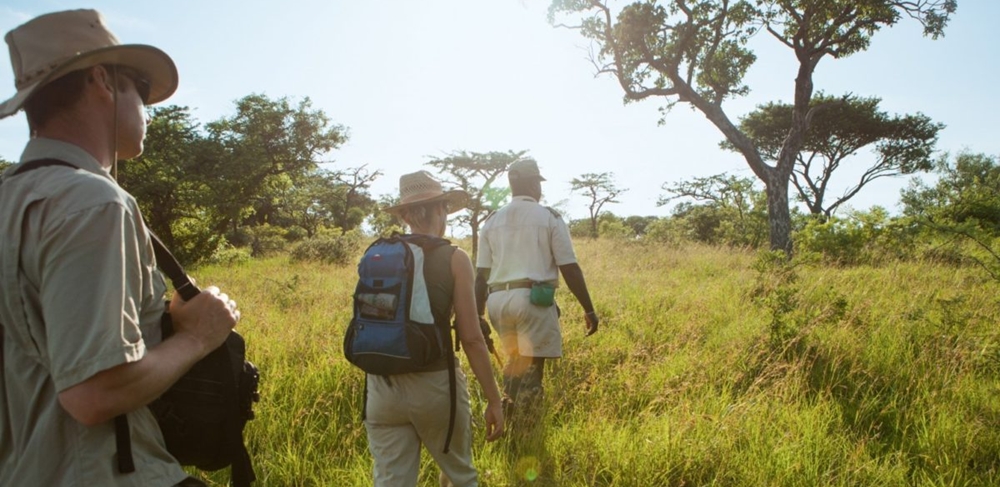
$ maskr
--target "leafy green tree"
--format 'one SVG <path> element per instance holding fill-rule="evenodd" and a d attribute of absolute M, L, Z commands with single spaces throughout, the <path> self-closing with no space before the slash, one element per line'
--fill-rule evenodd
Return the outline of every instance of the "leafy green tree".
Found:
<path fill-rule="evenodd" d="M 207 177 L 200 165 L 203 158 L 201 153 L 206 143 L 188 107 L 176 106 L 153 107 L 142 155 L 132 160 L 120 162 L 118 166 L 118 183 L 136 197 L 147 224 L 183 263 L 193 263 L 208 257 L 224 242 L 220 234 L 212 229 L 210 222 L 218 217 L 212 206 L 204 204 L 205 196 L 210 190 L 206 183 Z"/>
<path fill-rule="evenodd" d="M 481 225 L 492 213 L 496 211 L 509 194 L 509 188 L 502 189 L 496 184 L 499 177 L 505 173 L 510 164 L 524 157 L 528 151 L 517 151 L 480 153 L 460 151 L 451 154 L 446 157 L 430 160 L 427 164 L 436 168 L 438 172 L 444 175 L 444 179 L 470 194 L 470 199 L 465 211 L 454 220 L 459 224 L 466 224 L 470 227 L 472 244 L 472 259 L 474 263 L 478 252 L 478 236 Z"/>
<path fill-rule="evenodd" d="M 864 186 L 876 179 L 932 170 L 934 163 L 932 156 L 938 133 L 944 127 L 922 114 L 891 117 L 878 109 L 880 98 L 833 97 L 818 93 L 811 101 L 811 107 L 824 107 L 815 113 L 801 151 L 797 154 L 792 176 L 792 184 L 811 214 L 828 219 L 842 205 L 859 193 Z M 767 103 L 740 120 L 740 130 L 750 138 L 766 161 L 772 162 L 778 159 L 792 123 L 794 106 L 783 103 Z M 859 151 L 872 145 L 876 160 L 865 169 L 857 181 L 838 197 L 828 198 L 828 191 L 834 174 Z M 720 145 L 726 149 L 737 151 L 736 146 L 724 140 Z"/>
<path fill-rule="evenodd" d="M 384 236 L 390 235 L 394 232 L 402 232 L 405 226 L 405 222 L 397 216 L 381 210 L 384 208 L 398 205 L 400 201 L 398 195 L 384 194 L 379 197 L 376 207 L 368 218 L 368 223 L 375 235 Z"/>
<path fill-rule="evenodd" d="M 201 164 L 205 174 L 211 176 L 209 182 L 212 192 L 211 206 L 218 209 L 219 219 L 214 223 L 217 230 L 235 235 L 243 224 L 288 224 L 281 221 L 281 195 L 301 184 L 301 180 L 316 170 L 319 163 L 332 151 L 346 142 L 348 135 L 345 127 L 331 123 L 329 117 L 321 110 L 313 110 L 311 100 L 306 98 L 293 107 L 287 98 L 271 99 L 264 95 L 253 94 L 236 101 L 236 114 L 207 124 L 208 140 L 214 144 L 213 150 Z"/>
<path fill-rule="evenodd" d="M 915 180 L 909 188 L 902 192 L 903 214 L 911 218 L 931 234 L 943 237 L 946 244 L 960 242 L 972 244 L 970 249 L 958 248 L 959 253 L 977 263 L 995 279 L 1000 280 L 1000 164 L 997 157 L 979 153 L 961 152 L 951 163 L 947 156 L 941 157 L 936 164 L 937 182 L 931 185 Z"/>
<path fill-rule="evenodd" d="M 867 48 L 875 31 L 894 25 L 906 15 L 922 23 L 925 35 L 939 37 L 956 7 L 957 0 L 898 1 L 894 0 L 836 0 L 814 1 L 788 0 L 693 0 L 635 1 L 614 13 L 605 0 L 554 0 L 549 9 L 550 23 L 576 29 L 599 46 L 592 60 L 600 74 L 614 75 L 625 93 L 625 102 L 658 97 L 668 99 L 664 112 L 677 103 L 687 103 L 704 114 L 742 155 L 755 175 L 765 184 L 771 249 L 792 253 L 792 222 L 788 199 L 788 186 L 797 156 L 801 151 L 815 108 L 812 104 L 814 71 L 823 57 L 844 58 Z M 743 78 L 758 56 L 748 47 L 751 36 L 762 30 L 791 50 L 798 63 L 792 107 L 792 121 L 774 164 L 767 164 L 751 138 L 733 123 L 723 107 L 723 101 L 745 95 L 750 91 Z"/>
<path fill-rule="evenodd" d="M 0 172 L 2 172 L 12 165 L 15 164 L 11 161 L 6 160 L 1 157 L 0 158 Z"/>
<path fill-rule="evenodd" d="M 331 171 L 317 170 L 300 178 L 293 189 L 284 194 L 280 205 L 288 215 L 289 219 L 297 226 L 303 229 L 306 238 L 314 238 L 323 227 L 336 227 L 336 215 L 342 205 L 341 196 L 342 189 L 335 173 Z"/>
<path fill-rule="evenodd" d="M 691 241 L 713 245 L 718 245 L 726 243 L 722 235 L 722 226 L 727 216 L 726 211 L 717 204 L 713 202 L 697 203 L 688 201 L 679 204 L 673 208 L 671 218 L 675 223 L 674 229 L 682 236 L 684 241 Z"/>
<path fill-rule="evenodd" d="M 591 236 L 595 238 L 599 236 L 598 219 L 604 206 L 609 203 L 620 203 L 616 198 L 628 190 L 617 187 L 614 182 L 614 175 L 610 172 L 602 173 L 586 173 L 571 180 L 571 191 L 579 192 L 589 199 L 588 208 L 591 227 Z"/>
<path fill-rule="evenodd" d="M 747 178 L 720 174 L 715 176 L 697 178 L 672 184 L 665 184 L 661 187 L 668 194 L 659 198 L 657 205 L 662 206 L 680 198 L 689 198 L 704 205 L 681 204 L 674 212 L 675 217 L 686 218 L 696 223 L 693 234 L 695 240 L 707 243 L 726 243 L 734 245 L 758 247 L 766 237 L 767 225 L 765 194 L 754 187 L 754 180 Z"/>
<path fill-rule="evenodd" d="M 625 218 L 623 222 L 626 226 L 630 227 L 635 235 L 640 237 L 645 235 L 647 227 L 652 223 L 658 220 L 660 218 L 653 216 L 639 216 L 633 215 Z"/>

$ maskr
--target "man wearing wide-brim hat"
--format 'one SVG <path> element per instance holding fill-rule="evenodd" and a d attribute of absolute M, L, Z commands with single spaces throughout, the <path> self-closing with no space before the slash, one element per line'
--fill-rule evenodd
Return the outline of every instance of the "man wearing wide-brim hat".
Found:
<path fill-rule="evenodd" d="M 561 274 L 571 292 L 583 308 L 587 335 L 595 333 L 599 322 L 581 269 L 577 261 L 567 225 L 558 213 L 540 204 L 542 176 L 535 159 L 525 158 L 512 163 L 507 171 L 513 200 L 486 220 L 480 233 L 476 292 L 478 309 L 481 319 L 489 310 L 489 320 L 496 329 L 509 359 L 504 370 L 504 390 L 510 401 L 511 430 L 515 437 L 530 435 L 539 418 L 543 395 L 542 381 L 545 359 L 562 357 L 562 340 L 558 308 L 555 304 L 555 291 Z"/>
<path fill-rule="evenodd" d="M 151 241 L 134 198 L 118 186 L 109 173 L 116 161 L 141 154 L 146 125 L 145 105 L 165 100 L 177 89 L 178 77 L 173 60 L 153 46 L 121 44 L 95 10 L 75 10 L 42 15 L 6 33 L 17 93 L 0 104 L 0 119 L 25 110 L 31 135 L 19 162 L 4 173 L 0 187 L 0 415 L 0 486 L 156 486 L 195 485 L 167 451 L 157 423 L 145 405 L 160 395 L 196 362 L 224 341 L 239 317 L 235 303 L 212 287 L 186 302 L 177 296 L 170 302 L 175 334 L 161 342 L 160 320 L 164 309 L 165 282 L 156 269 Z M 118 461 L 114 417 L 127 416 L 135 472 L 125 473 Z"/>

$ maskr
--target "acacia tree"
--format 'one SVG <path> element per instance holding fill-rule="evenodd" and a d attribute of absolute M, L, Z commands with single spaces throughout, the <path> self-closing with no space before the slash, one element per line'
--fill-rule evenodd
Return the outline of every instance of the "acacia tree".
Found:
<path fill-rule="evenodd" d="M 510 164 L 524 157 L 528 151 L 517 151 L 480 153 L 460 151 L 443 158 L 433 159 L 426 163 L 436 168 L 446 179 L 457 187 L 469 193 L 470 199 L 465 212 L 456 218 L 458 224 L 468 224 L 471 230 L 472 248 L 472 259 L 474 263 L 478 252 L 478 237 L 479 229 L 484 221 L 499 208 L 499 204 L 508 193 L 493 186 L 497 179 L 506 171 Z"/>
<path fill-rule="evenodd" d="M 849 97 L 837 98 L 818 93 L 811 101 L 812 106 L 826 106 L 813 117 L 801 151 L 797 154 L 791 182 L 811 213 L 829 219 L 836 209 L 858 194 L 864 186 L 876 179 L 930 170 L 934 167 L 933 153 L 938 133 L 944 127 L 922 114 L 891 117 L 877 108 L 881 100 L 875 97 L 865 98 Z M 767 103 L 741 119 L 740 128 L 754 143 L 766 161 L 777 160 L 792 121 L 793 106 L 781 103 Z M 872 145 L 876 160 L 865 169 L 855 183 L 831 201 L 827 197 L 833 175 L 860 150 Z M 726 149 L 736 151 L 735 146 L 724 140 L 720 145 Z"/>
<path fill-rule="evenodd" d="M 596 238 L 599 234 L 598 220 L 604 205 L 610 203 L 620 203 L 616 198 L 628 189 L 617 188 L 613 180 L 613 173 L 609 172 L 602 173 L 586 173 L 571 180 L 571 191 L 580 192 L 589 199 L 588 207 L 591 230 L 591 236 Z"/>
<path fill-rule="evenodd" d="M 766 232 L 762 207 L 764 206 L 759 189 L 755 189 L 753 179 L 722 174 L 705 177 L 698 177 L 672 184 L 665 183 L 661 188 L 668 193 L 658 199 L 657 206 L 663 206 L 674 200 L 681 198 L 689 198 L 698 202 L 707 203 L 712 210 L 714 223 L 720 229 L 713 229 L 713 233 L 721 234 L 728 243 L 756 247 L 761 244 Z M 679 207 L 676 213 L 680 215 L 697 211 L 692 205 Z"/>
<path fill-rule="evenodd" d="M 682 101 L 703 113 L 742 155 L 753 172 L 765 185 L 771 248 L 791 254 L 791 217 L 788 202 L 788 185 L 797 155 L 802 148 L 810 121 L 818 108 L 811 105 L 814 69 L 824 57 L 843 58 L 867 48 L 874 33 L 908 15 L 922 23 L 925 35 L 938 38 L 955 9 L 957 0 L 869 0 L 861 2 L 853 0 L 804 1 L 800 0 L 690 0 L 636 1 L 614 14 L 606 0 L 554 0 L 549 11 L 550 23 L 576 29 L 600 47 L 591 58 L 598 72 L 615 76 L 625 93 L 626 102 L 662 96 L 668 100 L 665 110 Z M 798 62 L 792 109 L 792 121 L 773 165 L 766 162 L 750 137 L 733 123 L 721 104 L 727 99 L 748 94 L 749 89 L 742 80 L 757 56 L 748 48 L 748 40 L 761 29 L 791 50 Z M 568 24 L 561 22 L 564 17 L 580 20 Z"/>
<path fill-rule="evenodd" d="M 361 166 L 334 172 L 333 177 L 339 184 L 336 190 L 340 207 L 335 224 L 345 231 L 356 228 L 373 209 L 376 203 L 371 197 L 368 190 L 375 181 L 384 174 L 381 170 L 369 171 L 366 164 Z"/>

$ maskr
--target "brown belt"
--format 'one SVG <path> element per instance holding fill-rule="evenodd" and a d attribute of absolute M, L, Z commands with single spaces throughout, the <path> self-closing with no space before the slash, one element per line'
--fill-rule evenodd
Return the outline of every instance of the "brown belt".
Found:
<path fill-rule="evenodd" d="M 491 285 L 489 288 L 490 293 L 509 290 L 512 289 L 524 289 L 531 288 L 533 283 L 530 281 L 513 281 L 511 282 L 503 283 Z"/>

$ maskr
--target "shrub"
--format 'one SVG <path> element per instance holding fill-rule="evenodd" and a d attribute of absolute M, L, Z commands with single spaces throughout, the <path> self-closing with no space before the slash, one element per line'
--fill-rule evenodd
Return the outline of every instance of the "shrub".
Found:
<path fill-rule="evenodd" d="M 631 227 L 627 225 L 620 220 L 606 220 L 599 223 L 599 234 L 602 238 L 606 238 L 614 240 L 633 240 L 636 236 L 635 230 Z"/>
<path fill-rule="evenodd" d="M 215 249 L 212 255 L 208 257 L 207 261 L 209 264 L 227 266 L 240 265 L 251 261 L 252 257 L 250 248 L 244 247 L 234 247 L 230 245 L 222 245 Z"/>
<path fill-rule="evenodd" d="M 293 261 L 321 262 L 330 264 L 345 265 L 353 263 L 356 258 L 362 243 L 362 236 L 355 230 L 342 234 L 333 231 L 322 233 L 312 238 L 301 241 L 292 246 L 290 256 Z"/>
<path fill-rule="evenodd" d="M 571 237 L 576 239 L 585 238 L 594 238 L 592 227 L 589 219 L 583 218 L 585 219 L 580 219 L 570 220 L 568 223 L 568 227 Z"/>
<path fill-rule="evenodd" d="M 684 229 L 674 219 L 668 218 L 661 218 L 651 222 L 646 226 L 645 233 L 643 240 L 657 243 L 673 245 L 676 246 L 688 239 L 685 238 Z"/>
<path fill-rule="evenodd" d="M 284 229 L 266 224 L 246 228 L 245 232 L 247 236 L 248 243 L 251 249 L 253 257 L 265 257 L 270 256 L 285 250 L 287 243 L 285 236 L 286 233 Z"/>
<path fill-rule="evenodd" d="M 886 211 L 878 206 L 866 212 L 852 212 L 846 218 L 832 217 L 826 221 L 811 219 L 795 233 L 796 252 L 813 252 L 821 254 L 826 261 L 843 265 L 868 264 L 877 264 L 887 259 L 903 259 L 914 254 L 915 243 L 914 230 L 906 221 L 891 219 Z"/>

